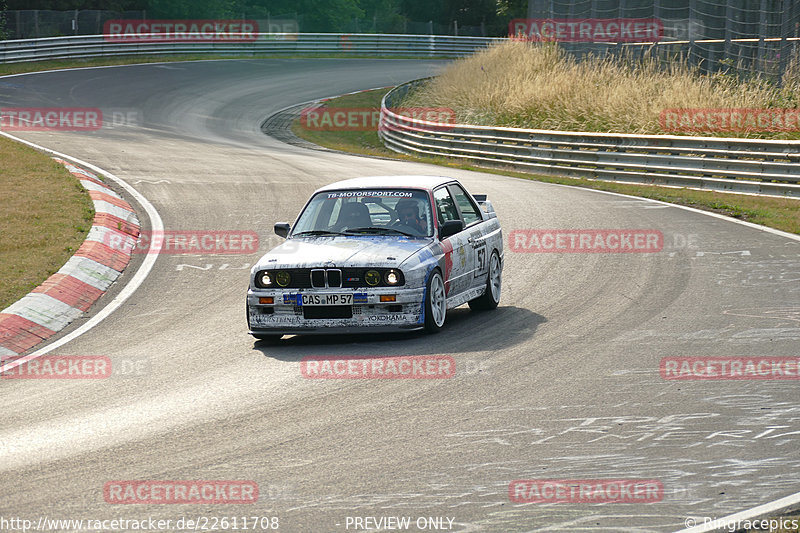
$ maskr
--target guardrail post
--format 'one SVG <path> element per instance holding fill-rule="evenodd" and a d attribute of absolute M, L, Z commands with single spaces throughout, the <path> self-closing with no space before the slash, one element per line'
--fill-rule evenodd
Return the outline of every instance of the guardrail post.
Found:
<path fill-rule="evenodd" d="M 457 124 L 438 124 L 431 127 L 414 118 L 398 116 L 391 110 L 410 89 L 423 80 L 415 80 L 392 89 L 384 96 L 381 106 L 381 124 L 388 124 L 379 135 L 387 147 L 398 152 L 422 155 L 441 155 L 466 159 L 489 166 L 509 166 L 523 171 L 651 184 L 670 185 L 733 192 L 741 192 L 800 198 L 800 141 L 779 141 L 725 138 L 553 131 Z"/>

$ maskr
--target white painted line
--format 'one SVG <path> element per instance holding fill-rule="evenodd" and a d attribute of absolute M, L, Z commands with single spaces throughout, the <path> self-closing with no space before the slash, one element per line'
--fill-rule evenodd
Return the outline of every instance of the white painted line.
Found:
<path fill-rule="evenodd" d="M 89 331 L 100 323 L 127 300 L 138 288 L 144 281 L 152 269 L 159 255 L 161 248 L 161 243 L 157 241 L 152 243 L 138 270 L 117 296 L 95 315 L 85 323 L 72 332 L 58 340 L 28 355 L 0 368 L 0 372 L 8 371 L 25 362 L 49 353 Z M 0 135 L 48 153 L 73 162 L 111 179 L 125 190 L 143 207 L 149 218 L 152 231 L 158 231 L 163 232 L 164 228 L 162 219 L 153 205 L 141 194 L 122 179 L 96 166 L 78 159 L 41 146 L 1 131 Z"/>
<path fill-rule="evenodd" d="M 558 184 L 543 182 L 537 182 L 560 187 L 566 187 L 599 193 L 646 201 L 669 207 L 677 208 L 727 221 L 783 237 L 800 242 L 800 235 L 790 233 L 749 222 L 736 219 L 735 218 L 712 212 L 699 209 L 642 197 L 638 197 L 614 192 L 598 190 L 574 185 Z M 525 179 L 523 178 L 509 177 L 513 179 Z M 488 170 L 486 173 L 492 174 Z M 714 193 L 720 191 L 710 191 Z M 535 180 L 525 180 L 528 181 L 537 181 Z"/>
<path fill-rule="evenodd" d="M 707 522 L 703 522 L 706 517 L 688 517 L 685 522 L 686 525 L 691 525 L 691 521 L 695 520 L 697 525 L 678 531 L 677 533 L 706 533 L 720 531 L 730 532 L 741 528 L 735 526 L 746 521 L 752 521 L 770 516 L 776 516 L 782 512 L 795 506 L 800 505 L 800 492 L 789 496 L 746 510 Z"/>

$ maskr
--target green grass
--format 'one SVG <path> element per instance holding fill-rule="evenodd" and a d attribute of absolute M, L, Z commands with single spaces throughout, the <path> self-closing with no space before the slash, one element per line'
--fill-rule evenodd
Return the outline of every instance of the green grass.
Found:
<path fill-rule="evenodd" d="M 8 63 L 0 63 L 0 76 L 7 75 L 72 68 L 83 68 L 87 67 L 172 62 L 232 59 L 275 59 L 298 58 L 319 59 L 332 58 L 375 59 L 421 59 L 417 56 L 388 55 L 386 56 L 343 52 L 335 54 L 331 53 L 299 53 L 263 54 L 245 55 L 237 54 L 233 55 L 217 54 L 173 54 L 142 56 L 116 56 L 81 59 L 71 59 Z"/>
<path fill-rule="evenodd" d="M 690 189 L 616 183 L 605 181 L 536 175 L 516 171 L 491 168 L 492 173 L 551 183 L 570 185 L 643 197 L 715 212 L 735 218 L 800 235 L 800 199 L 777 198 L 708 191 L 698 191 Z M 299 137 L 328 148 L 352 153 L 431 163 L 458 169 L 487 171 L 471 162 L 440 157 L 414 157 L 396 153 L 384 147 L 376 131 L 312 131 L 302 126 L 298 118 L 292 125 L 292 131 Z M 325 102 L 326 107 L 341 108 L 379 108 L 381 99 L 388 89 L 380 89 L 341 97 Z"/>
<path fill-rule="evenodd" d="M 64 167 L 47 156 L 22 144 L 0 137 L 0 209 L 0 311 L 24 296 L 63 266 L 83 242 L 92 224 L 94 209 L 88 193 Z"/>

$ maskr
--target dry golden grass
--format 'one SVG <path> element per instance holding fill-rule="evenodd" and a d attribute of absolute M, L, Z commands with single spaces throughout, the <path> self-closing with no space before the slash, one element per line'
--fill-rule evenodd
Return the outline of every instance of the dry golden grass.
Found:
<path fill-rule="evenodd" d="M 662 134 L 659 116 L 664 109 L 706 108 L 795 108 L 800 100 L 800 89 L 796 83 L 787 83 L 784 90 L 762 79 L 740 80 L 729 74 L 703 76 L 679 61 L 665 62 L 652 57 L 641 60 L 589 59 L 578 61 L 568 55 L 554 43 L 537 43 L 510 41 L 492 47 L 483 52 L 456 60 L 437 77 L 410 97 L 403 105 L 452 107 L 461 123 L 559 130 L 651 134 Z M 766 134 L 754 132 L 730 134 L 738 137 L 797 138 L 797 134 Z"/>
<path fill-rule="evenodd" d="M 793 233 L 800 234 L 800 200 L 796 199 L 753 196 L 710 191 L 702 191 L 645 185 L 627 184 L 574 178 L 543 176 L 493 168 L 491 172 L 523 178 L 615 192 L 658 200 L 715 212 L 728 216 Z M 317 132 L 302 128 L 298 117 L 294 122 L 292 130 L 297 136 L 332 149 L 355 153 L 409 160 L 416 160 L 449 167 L 481 171 L 486 170 L 475 166 L 473 162 L 442 157 L 414 157 L 396 153 L 384 147 L 376 132 L 325 131 Z M 379 89 L 332 99 L 325 104 L 336 108 L 351 107 L 359 108 L 377 107 L 388 89 Z"/>
<path fill-rule="evenodd" d="M 22 297 L 58 270 L 74 253 L 83 241 L 92 223 L 94 210 L 87 192 L 67 170 L 49 157 L 26 146 L 0 136 L 0 210 L 0 311 Z"/>

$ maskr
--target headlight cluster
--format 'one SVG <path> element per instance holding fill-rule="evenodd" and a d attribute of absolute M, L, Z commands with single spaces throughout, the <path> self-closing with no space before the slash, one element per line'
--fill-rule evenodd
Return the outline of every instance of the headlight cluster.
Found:
<path fill-rule="evenodd" d="M 325 269 L 296 269 L 270 270 L 261 270 L 256 273 L 254 281 L 255 288 L 266 289 L 303 288 L 320 287 L 328 283 L 330 288 L 388 287 L 396 287 L 405 285 L 404 275 L 401 270 L 392 268 L 355 268 L 329 269 L 326 278 L 321 271 Z M 314 283 L 312 270 L 319 270 L 319 279 Z"/>
<path fill-rule="evenodd" d="M 384 286 L 396 286 L 404 284 L 404 279 L 402 274 L 399 270 L 393 269 L 370 269 L 364 273 L 364 281 L 368 286 L 373 287 L 380 285 L 382 281 Z"/>
<path fill-rule="evenodd" d="M 287 287 L 291 282 L 291 274 L 287 271 L 282 270 L 280 271 L 262 271 L 258 272 L 255 278 L 255 285 L 260 288 Z"/>

